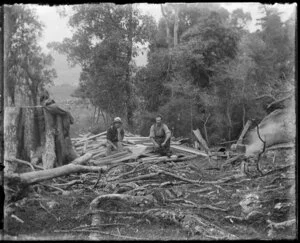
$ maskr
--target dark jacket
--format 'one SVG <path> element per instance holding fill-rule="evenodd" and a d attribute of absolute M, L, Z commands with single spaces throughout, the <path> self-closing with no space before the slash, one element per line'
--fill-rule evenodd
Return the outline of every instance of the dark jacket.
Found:
<path fill-rule="evenodd" d="M 111 141 L 112 142 L 118 142 L 118 132 L 116 127 L 112 125 L 107 131 L 107 139 Z M 122 139 L 124 138 L 124 131 L 122 127 L 121 130 L 122 131 L 120 131 Z"/>

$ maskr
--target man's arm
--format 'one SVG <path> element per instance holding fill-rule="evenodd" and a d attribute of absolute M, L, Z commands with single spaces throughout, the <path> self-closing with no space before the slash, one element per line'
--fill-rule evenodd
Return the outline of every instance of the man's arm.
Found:
<path fill-rule="evenodd" d="M 154 126 L 152 125 L 150 129 L 150 138 L 155 147 L 159 147 L 159 146 L 155 140 L 154 139 L 155 136 L 154 131 Z"/>
<path fill-rule="evenodd" d="M 168 140 L 169 139 L 171 138 L 171 132 L 168 128 L 167 125 L 164 125 L 163 128 L 165 132 L 166 136 L 166 137 L 163 143 L 162 142 L 162 146 L 164 146 Z"/>
<path fill-rule="evenodd" d="M 125 140 L 124 139 L 125 132 L 123 128 L 122 128 L 120 132 L 121 136 L 121 141 Z"/>
<path fill-rule="evenodd" d="M 114 149 L 118 150 L 117 149 L 117 147 L 108 139 L 107 138 L 107 143 L 114 147 Z"/>

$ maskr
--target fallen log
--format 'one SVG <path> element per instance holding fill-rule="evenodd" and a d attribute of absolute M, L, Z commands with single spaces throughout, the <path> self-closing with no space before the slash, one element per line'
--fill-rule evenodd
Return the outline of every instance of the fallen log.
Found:
<path fill-rule="evenodd" d="M 8 184 L 15 182 L 16 182 L 23 185 L 28 185 L 58 177 L 78 172 L 97 172 L 102 169 L 103 170 L 104 168 L 99 167 L 87 166 L 83 166 L 91 157 L 93 155 L 89 154 L 85 154 L 85 155 L 76 159 L 71 163 L 70 164 L 55 168 L 41 171 L 36 171 L 19 174 L 11 173 L 13 174 L 6 174 L 5 177 L 7 180 Z"/>

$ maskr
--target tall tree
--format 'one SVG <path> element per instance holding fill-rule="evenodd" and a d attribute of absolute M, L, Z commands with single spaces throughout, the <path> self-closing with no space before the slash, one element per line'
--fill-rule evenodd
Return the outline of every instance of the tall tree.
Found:
<path fill-rule="evenodd" d="M 81 81 L 82 89 L 85 89 L 93 103 L 98 106 L 104 111 L 112 115 L 115 114 L 126 117 L 128 124 L 132 125 L 133 112 L 135 108 L 133 90 L 132 76 L 133 58 L 138 54 L 139 46 L 151 41 L 152 35 L 152 28 L 155 28 L 155 23 L 153 19 L 146 15 L 142 15 L 138 9 L 132 5 L 117 5 L 109 3 L 102 3 L 95 5 L 82 5 L 73 7 L 74 12 L 69 20 L 69 24 L 74 30 L 73 38 L 67 38 L 61 43 L 52 43 L 50 46 L 61 53 L 66 54 L 71 64 L 80 64 L 85 74 Z"/>
<path fill-rule="evenodd" d="M 19 5 L 12 6 L 4 6 L 5 37 L 4 41 L 5 45 L 5 52 L 4 56 L 5 62 L 5 94 L 5 104 L 8 106 L 12 106 L 16 105 L 16 99 L 15 95 L 25 94 L 30 98 L 29 102 L 35 106 L 37 103 L 38 90 L 43 88 L 47 84 L 52 83 L 54 78 L 56 77 L 56 72 L 51 67 L 53 60 L 51 55 L 45 55 L 38 44 L 38 40 L 42 35 L 43 26 L 32 9 L 31 8 Z M 21 103 L 24 104 L 24 99 Z"/>

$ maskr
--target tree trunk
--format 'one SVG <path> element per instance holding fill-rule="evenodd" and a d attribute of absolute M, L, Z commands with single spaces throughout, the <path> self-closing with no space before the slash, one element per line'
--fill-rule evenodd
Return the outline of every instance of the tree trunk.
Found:
<path fill-rule="evenodd" d="M 166 35 L 168 47 L 169 49 L 171 46 L 171 42 L 169 25 L 169 20 L 167 15 L 164 10 L 162 4 L 161 7 L 161 11 L 163 16 L 164 16 L 166 24 Z"/>
<path fill-rule="evenodd" d="M 74 150 L 71 143 L 70 137 L 66 135 L 66 125 L 63 123 L 65 118 L 61 115 L 54 115 L 41 107 L 5 107 L 5 117 L 4 129 L 5 133 L 4 137 L 5 141 L 4 145 L 5 147 L 5 158 L 13 157 L 27 161 L 37 165 L 40 161 L 45 169 L 51 168 L 65 164 L 73 160 L 78 156 Z M 17 166 L 10 163 L 6 163 L 6 172 L 11 173 L 16 172 Z"/>
<path fill-rule="evenodd" d="M 98 107 L 97 114 L 96 124 L 98 124 L 100 115 L 100 107 Z"/>
<path fill-rule="evenodd" d="M 4 73 L 4 106 L 14 106 L 14 87 L 12 87 L 13 83 L 8 77 L 9 66 L 8 65 L 9 56 L 11 39 L 11 30 L 10 32 L 11 26 L 11 7 L 9 6 L 5 6 L 4 9 L 4 37 L 4 57 L 3 61 Z"/>
<path fill-rule="evenodd" d="M 130 63 L 132 59 L 133 38 L 133 30 L 132 26 L 133 18 L 133 10 L 131 4 L 130 6 L 129 24 L 128 35 L 128 42 L 129 40 L 127 51 L 127 63 L 126 80 L 126 84 L 125 84 L 127 95 L 126 110 L 127 122 L 129 127 L 131 127 L 133 126 L 133 122 L 132 120 L 133 116 L 132 99 L 132 95 L 131 80 L 130 82 L 131 76 Z"/>
<path fill-rule="evenodd" d="M 18 145 L 17 131 L 19 116 L 20 108 L 12 107 L 8 107 L 5 109 L 4 124 L 4 159 L 10 157 L 16 157 Z M 5 169 L 4 172 L 7 173 L 13 173 L 16 169 L 18 164 L 14 164 L 8 163 L 4 160 Z"/>
<path fill-rule="evenodd" d="M 232 124 L 232 122 L 230 112 L 229 104 L 227 104 L 226 109 L 226 114 L 228 121 L 229 125 L 228 134 L 228 140 L 231 140 Z"/>
<path fill-rule="evenodd" d="M 175 15 L 174 30 L 174 49 L 178 44 L 178 22 L 179 22 L 178 18 L 179 10 L 178 6 L 174 6 L 175 10 Z"/>

